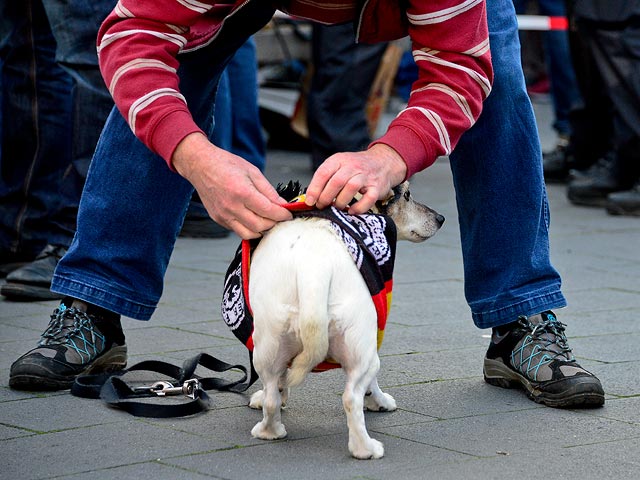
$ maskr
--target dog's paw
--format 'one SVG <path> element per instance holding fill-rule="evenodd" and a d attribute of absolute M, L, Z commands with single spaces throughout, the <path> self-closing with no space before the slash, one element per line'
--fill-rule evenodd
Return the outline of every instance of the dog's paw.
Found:
<path fill-rule="evenodd" d="M 262 409 L 264 398 L 264 391 L 262 390 L 258 390 L 253 394 L 251 395 L 249 404 L 248 406 L 253 409 Z"/>
<path fill-rule="evenodd" d="M 287 434 L 286 430 L 284 426 L 281 422 L 276 423 L 273 425 L 267 425 L 263 420 L 255 425 L 251 431 L 252 437 L 267 440 L 273 440 L 277 439 L 284 438 Z"/>
<path fill-rule="evenodd" d="M 364 404 L 366 409 L 372 411 L 394 411 L 397 409 L 397 405 L 395 399 L 390 395 L 381 391 L 378 395 L 374 394 L 365 396 L 364 400 Z"/>
<path fill-rule="evenodd" d="M 378 459 L 384 457 L 384 447 L 381 442 L 371 438 L 369 438 L 362 442 L 349 442 L 349 450 L 353 457 L 360 459 Z"/>

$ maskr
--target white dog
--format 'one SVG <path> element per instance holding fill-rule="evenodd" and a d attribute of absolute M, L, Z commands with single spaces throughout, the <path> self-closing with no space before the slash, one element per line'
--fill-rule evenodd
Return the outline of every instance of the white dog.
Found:
<path fill-rule="evenodd" d="M 263 408 L 263 420 L 252 429 L 252 436 L 263 439 L 277 439 L 287 436 L 281 420 L 280 408 L 286 402 L 289 388 L 298 385 L 315 366 L 329 357 L 339 363 L 346 373 L 346 384 L 342 398 L 349 429 L 349 452 L 358 459 L 379 458 L 384 454 L 383 444 L 369 436 L 365 425 L 363 409 L 378 411 L 392 411 L 397 408 L 394 398 L 381 391 L 376 378 L 380 363 L 377 351 L 377 314 L 370 291 L 345 244 L 329 220 L 321 218 L 302 218 L 278 224 L 266 234 L 255 250 L 251 262 L 249 279 L 249 293 L 254 322 L 254 364 L 264 388 L 253 394 L 250 403 L 251 408 Z M 389 216 L 396 225 L 398 239 L 421 242 L 436 234 L 445 218 L 425 206 L 413 201 L 406 181 L 394 189 L 390 198 L 377 204 L 375 211 Z"/>

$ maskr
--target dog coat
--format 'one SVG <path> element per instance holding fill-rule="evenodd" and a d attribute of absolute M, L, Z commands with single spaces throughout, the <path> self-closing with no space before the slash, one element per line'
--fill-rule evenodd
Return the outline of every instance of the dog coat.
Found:
<path fill-rule="evenodd" d="M 377 348 L 381 347 L 388 314 L 391 304 L 393 282 L 392 278 L 397 234 L 395 225 L 389 217 L 377 214 L 350 215 L 333 207 L 321 210 L 306 205 L 301 196 L 284 206 L 293 213 L 294 217 L 315 217 L 330 220 L 332 228 L 343 241 L 361 274 L 370 292 L 377 314 Z M 225 278 L 222 302 L 222 318 L 238 339 L 252 352 L 253 348 L 253 320 L 248 293 L 250 263 L 251 255 L 261 239 L 242 241 L 226 274 Z M 341 367 L 337 362 L 327 359 L 316 367 L 313 371 L 321 371 Z"/>

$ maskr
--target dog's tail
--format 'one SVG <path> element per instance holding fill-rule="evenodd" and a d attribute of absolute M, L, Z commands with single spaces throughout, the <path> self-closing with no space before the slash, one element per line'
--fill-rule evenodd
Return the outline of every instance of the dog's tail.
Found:
<path fill-rule="evenodd" d="M 299 318 L 299 336 L 302 343 L 302 350 L 293 360 L 287 374 L 286 380 L 288 388 L 301 384 L 308 373 L 320 363 L 326 359 L 329 347 L 329 315 L 328 311 L 329 281 L 319 282 L 303 278 L 298 280 L 298 297 L 306 300 L 300 305 Z M 312 278 L 330 279 L 329 275 L 313 275 Z"/>

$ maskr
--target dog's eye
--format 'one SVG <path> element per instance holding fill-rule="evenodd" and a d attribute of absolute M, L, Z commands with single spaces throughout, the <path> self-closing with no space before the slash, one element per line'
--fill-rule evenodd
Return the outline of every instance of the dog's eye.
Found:
<path fill-rule="evenodd" d="M 411 195 L 409 190 L 407 190 L 404 194 L 404 199 L 407 201 L 409 201 L 411 197 Z"/>

